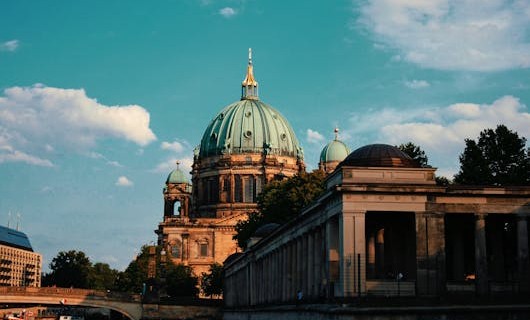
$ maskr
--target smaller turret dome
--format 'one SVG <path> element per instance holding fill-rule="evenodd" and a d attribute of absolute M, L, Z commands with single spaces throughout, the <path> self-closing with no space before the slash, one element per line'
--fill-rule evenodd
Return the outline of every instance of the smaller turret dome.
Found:
<path fill-rule="evenodd" d="M 334 171 L 338 164 L 346 158 L 350 152 L 350 149 L 341 141 L 338 138 L 339 129 L 335 128 L 334 132 L 336 137 L 324 147 L 320 154 L 319 169 L 327 173 Z"/>
<path fill-rule="evenodd" d="M 342 161 L 348 156 L 351 151 L 342 141 L 338 140 L 338 129 L 335 129 L 335 135 L 336 133 L 335 139 L 328 143 L 323 149 L 320 155 L 320 162 Z"/>
<path fill-rule="evenodd" d="M 400 167 L 413 168 L 420 167 L 418 163 L 405 153 L 398 148 L 394 146 L 383 144 L 371 144 L 358 148 L 346 157 L 340 165 L 370 167 Z"/>
<path fill-rule="evenodd" d="M 177 160 L 177 168 L 170 173 L 167 178 L 166 183 L 178 184 L 185 183 L 189 184 L 189 181 L 185 174 L 178 168 L 179 163 Z"/>

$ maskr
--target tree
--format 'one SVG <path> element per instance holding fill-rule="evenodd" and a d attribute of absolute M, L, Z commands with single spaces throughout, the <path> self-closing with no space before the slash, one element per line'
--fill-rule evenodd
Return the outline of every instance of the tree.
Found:
<path fill-rule="evenodd" d="M 175 264 L 171 263 L 166 266 L 166 290 L 168 294 L 172 297 L 181 297 L 185 296 L 192 297 L 196 296 L 199 292 L 198 285 L 198 278 L 194 275 L 191 267 L 180 264 Z"/>
<path fill-rule="evenodd" d="M 217 263 L 215 263 L 211 265 L 210 264 L 209 273 L 202 273 L 201 278 L 201 289 L 204 295 L 209 297 L 216 296 L 220 296 L 223 291 L 223 266 Z"/>
<path fill-rule="evenodd" d="M 148 271 L 149 250 L 149 246 L 143 245 L 140 252 L 134 260 L 130 262 L 128 266 L 125 271 L 118 274 L 117 285 L 120 291 L 123 291 L 133 293 L 138 293 L 142 292 L 143 286 L 147 281 Z"/>
<path fill-rule="evenodd" d="M 428 163 L 428 158 L 425 152 L 418 146 L 411 142 L 408 142 L 408 143 L 397 146 L 399 149 L 408 155 L 414 160 L 422 167 L 431 167 Z"/>
<path fill-rule="evenodd" d="M 274 223 L 283 224 L 297 216 L 303 208 L 312 202 L 325 191 L 324 183 L 325 173 L 318 170 L 308 173 L 302 172 L 286 180 L 274 181 L 267 184 L 258 196 L 258 212 L 249 213 L 247 220 L 239 221 L 236 226 L 237 234 L 233 237 L 238 243 L 238 247 L 245 248 L 247 242 L 255 231 L 261 226 L 268 223 Z"/>
<path fill-rule="evenodd" d="M 411 142 L 397 146 L 396 147 L 408 155 L 414 160 L 423 168 L 429 168 L 431 167 L 428 162 L 428 158 L 425 152 L 418 146 Z M 445 177 L 441 176 L 436 176 L 435 179 L 437 185 L 442 186 L 449 186 L 452 182 Z"/>
<path fill-rule="evenodd" d="M 59 252 L 56 257 L 53 258 L 50 264 L 51 272 L 45 276 L 45 285 L 55 285 L 59 287 L 89 288 L 90 284 L 89 277 L 92 265 L 88 257 L 81 251 L 71 250 L 66 252 L 64 251 Z"/>
<path fill-rule="evenodd" d="M 89 286 L 91 289 L 104 290 L 113 290 L 117 289 L 116 284 L 117 277 L 119 273 L 117 270 L 113 269 L 106 263 L 96 262 L 92 267 L 89 274 Z"/>
<path fill-rule="evenodd" d="M 470 139 L 465 140 L 466 146 L 464 151 L 460 156 L 460 170 L 455 176 L 455 182 L 459 184 L 476 185 L 497 185 L 501 186 L 514 185 L 530 185 L 530 149 L 525 149 L 526 139 L 523 137 L 519 137 L 517 133 L 510 130 L 504 125 L 498 125 L 496 129 L 486 129 L 481 132 L 477 141 Z"/>

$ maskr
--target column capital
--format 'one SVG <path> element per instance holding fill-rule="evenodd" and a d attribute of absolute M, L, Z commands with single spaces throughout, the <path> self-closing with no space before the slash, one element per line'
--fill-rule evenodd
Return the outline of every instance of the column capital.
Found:
<path fill-rule="evenodd" d="M 344 216 L 365 216 L 367 212 L 368 211 L 342 211 L 341 215 L 342 214 Z"/>
<path fill-rule="evenodd" d="M 445 217 L 446 212 L 436 211 L 417 211 L 415 212 L 414 212 L 416 216 L 420 216 L 430 218 L 441 218 Z"/>
<path fill-rule="evenodd" d="M 475 212 L 474 215 L 477 220 L 484 220 L 487 216 L 488 214 L 487 213 L 479 212 Z"/>

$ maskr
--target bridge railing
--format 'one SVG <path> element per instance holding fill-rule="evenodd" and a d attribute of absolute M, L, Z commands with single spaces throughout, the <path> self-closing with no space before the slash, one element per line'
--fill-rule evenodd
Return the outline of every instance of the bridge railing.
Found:
<path fill-rule="evenodd" d="M 36 296 L 40 295 L 64 297 L 75 297 L 97 299 L 104 299 L 125 301 L 134 302 L 141 302 L 141 299 L 139 295 L 117 292 L 109 292 L 101 290 L 71 288 L 49 287 L 0 287 L 0 294 L 17 295 L 32 295 Z"/>

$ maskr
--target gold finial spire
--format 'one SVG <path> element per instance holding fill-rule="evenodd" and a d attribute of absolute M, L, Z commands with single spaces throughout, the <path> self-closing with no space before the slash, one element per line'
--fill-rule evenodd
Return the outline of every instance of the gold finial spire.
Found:
<path fill-rule="evenodd" d="M 335 136 L 335 140 L 338 140 L 339 129 L 337 126 L 334 130 Z"/>
<path fill-rule="evenodd" d="M 245 78 L 242 82 L 242 100 L 245 99 L 258 100 L 258 83 L 255 79 L 253 73 L 252 54 L 252 50 L 253 49 L 249 48 L 248 55 L 248 62 L 247 73 Z"/>

